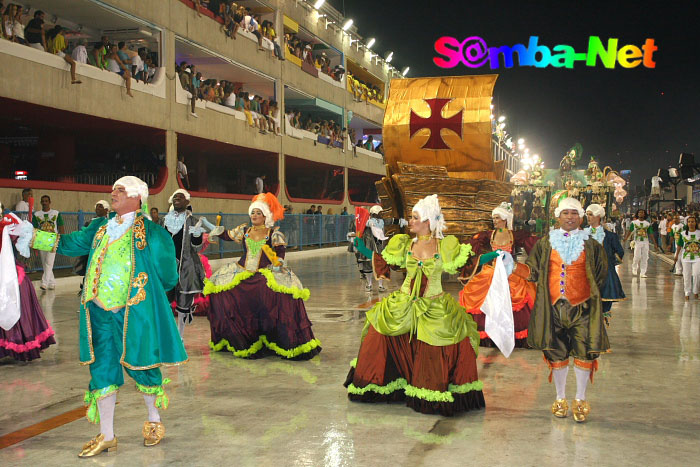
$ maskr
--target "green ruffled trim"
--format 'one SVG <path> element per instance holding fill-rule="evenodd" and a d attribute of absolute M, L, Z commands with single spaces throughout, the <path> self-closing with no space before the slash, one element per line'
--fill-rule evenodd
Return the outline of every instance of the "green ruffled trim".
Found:
<path fill-rule="evenodd" d="M 371 391 L 379 394 L 386 395 L 390 394 L 398 390 L 405 389 L 408 385 L 407 381 L 403 378 L 399 378 L 391 382 L 386 385 L 381 386 L 371 383 L 366 386 L 362 388 L 357 387 L 351 383 L 348 387 L 348 393 L 358 395 L 362 395 L 367 392 Z"/>
<path fill-rule="evenodd" d="M 267 287 L 276 292 L 283 293 L 291 295 L 296 299 L 308 300 L 310 296 L 310 291 L 307 289 L 300 289 L 296 287 L 289 287 L 283 286 L 277 283 L 272 272 L 268 269 L 261 269 L 257 271 L 267 278 Z"/>
<path fill-rule="evenodd" d="M 245 270 L 240 272 L 235 275 L 232 281 L 227 284 L 217 285 L 212 282 L 206 278 L 204 280 L 204 288 L 202 292 L 204 296 L 229 290 L 235 287 L 243 281 L 253 276 L 254 272 Z"/>
<path fill-rule="evenodd" d="M 292 295 L 294 299 L 308 300 L 310 296 L 310 292 L 307 288 L 301 289 L 294 287 L 288 287 L 278 284 L 273 274 L 269 269 L 259 269 L 257 272 L 263 275 L 266 279 L 266 283 L 267 287 L 275 292 Z M 246 270 L 236 274 L 232 281 L 227 284 L 220 285 L 216 285 L 208 279 L 204 279 L 204 284 L 203 295 L 205 296 L 233 289 L 243 281 L 253 276 L 256 272 Z"/>
<path fill-rule="evenodd" d="M 119 387 L 118 385 L 111 385 L 104 388 L 91 391 L 86 391 L 84 397 L 84 401 L 86 408 L 86 418 L 91 422 L 95 424 L 100 423 L 100 417 L 97 402 L 102 399 L 118 391 Z"/>
<path fill-rule="evenodd" d="M 466 383 L 462 385 L 458 385 L 448 384 L 448 391 L 443 392 L 422 388 L 418 388 L 408 384 L 405 389 L 406 396 L 418 398 L 432 402 L 454 402 L 453 393 L 460 394 L 464 394 L 471 391 L 483 389 L 483 383 L 479 380 L 470 383 Z"/>
<path fill-rule="evenodd" d="M 448 391 L 454 393 L 464 394 L 471 391 L 483 391 L 483 383 L 479 380 L 470 383 L 466 383 L 461 385 L 457 385 L 449 384 L 448 387 Z"/>
<path fill-rule="evenodd" d="M 137 390 L 145 394 L 153 395 L 157 396 L 154 404 L 156 408 L 161 408 L 164 410 L 168 408 L 169 402 L 169 398 L 166 393 L 164 387 L 165 385 L 170 383 L 172 381 L 168 378 L 164 378 L 161 385 L 153 386 L 146 386 L 136 383 Z"/>
<path fill-rule="evenodd" d="M 381 255 L 387 263 L 387 264 L 396 266 L 401 267 L 405 267 L 405 263 L 406 259 L 405 256 L 389 254 L 386 248 L 382 251 Z"/>
<path fill-rule="evenodd" d="M 467 244 L 460 244 L 459 253 L 451 262 L 443 262 L 443 270 L 449 274 L 456 274 L 458 269 L 464 266 L 471 255 L 473 254 L 471 245 Z M 445 259 L 443 256 L 443 260 Z"/>
<path fill-rule="evenodd" d="M 310 352 L 320 346 L 321 342 L 317 339 L 313 339 L 310 341 L 294 348 L 287 350 L 283 349 L 273 342 L 270 342 L 265 335 L 261 335 L 259 339 L 247 349 L 241 350 L 235 350 L 226 339 L 222 339 L 219 343 L 215 344 L 210 341 L 210 348 L 216 352 L 222 350 L 225 346 L 228 351 L 232 352 L 235 357 L 245 358 L 250 356 L 261 350 L 263 346 L 268 348 L 283 357 L 290 359 L 306 353 Z"/>
<path fill-rule="evenodd" d="M 350 366 L 353 368 L 356 368 L 358 359 L 356 358 L 355 358 L 350 362 Z"/>

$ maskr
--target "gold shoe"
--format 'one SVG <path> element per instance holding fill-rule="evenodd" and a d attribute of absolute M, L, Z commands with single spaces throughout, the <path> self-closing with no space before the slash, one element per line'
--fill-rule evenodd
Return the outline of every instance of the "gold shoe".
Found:
<path fill-rule="evenodd" d="M 103 451 L 112 451 L 117 449 L 118 440 L 116 436 L 110 441 L 104 441 L 104 435 L 100 433 L 95 437 L 83 446 L 82 451 L 77 455 L 82 458 L 91 457 L 99 454 Z"/>
<path fill-rule="evenodd" d="M 552 404 L 551 411 L 552 409 L 552 414 L 559 418 L 566 418 L 568 411 L 568 405 L 566 399 L 558 399 Z"/>
<path fill-rule="evenodd" d="M 153 422 L 145 421 L 142 432 L 144 439 L 144 446 L 153 446 L 159 444 L 164 437 L 165 433 L 165 429 L 164 425 L 160 422 Z"/>
<path fill-rule="evenodd" d="M 590 412 L 590 406 L 587 401 L 584 400 L 574 399 L 574 403 L 572 411 L 574 420 L 580 423 L 585 422 Z"/>

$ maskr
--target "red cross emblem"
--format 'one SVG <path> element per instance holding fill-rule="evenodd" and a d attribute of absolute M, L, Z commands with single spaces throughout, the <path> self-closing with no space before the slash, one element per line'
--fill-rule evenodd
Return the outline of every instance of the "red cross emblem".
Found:
<path fill-rule="evenodd" d="M 422 149 L 451 149 L 444 141 L 440 134 L 440 130 L 444 128 L 454 131 L 462 140 L 462 109 L 454 115 L 448 118 L 442 118 L 442 109 L 453 99 L 447 98 L 434 98 L 432 99 L 423 99 L 429 105 L 431 112 L 430 116 L 426 118 L 420 117 L 411 109 L 409 130 L 411 139 L 419 129 L 428 128 L 430 131 L 430 136 L 426 143 L 422 146 Z"/>

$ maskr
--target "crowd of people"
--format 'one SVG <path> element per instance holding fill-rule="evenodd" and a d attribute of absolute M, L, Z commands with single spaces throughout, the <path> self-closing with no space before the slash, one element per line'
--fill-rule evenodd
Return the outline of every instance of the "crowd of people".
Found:
<path fill-rule="evenodd" d="M 332 65 L 331 60 L 325 52 L 317 53 L 314 57 L 314 43 L 309 41 L 303 41 L 297 34 L 291 33 L 285 33 L 284 39 L 286 48 L 290 54 L 295 56 L 302 61 L 314 66 L 321 72 L 331 77 L 336 81 L 341 81 L 345 73 L 345 69 L 342 64 Z"/>
<path fill-rule="evenodd" d="M 31 19 L 24 26 L 23 17 L 25 10 L 21 5 L 9 3 L 4 9 L 0 2 L 0 10 L 2 10 L 2 38 L 59 56 L 70 66 L 71 84 L 81 84 L 81 80 L 76 77 L 76 68 L 78 63 L 91 65 L 98 68 L 119 74 L 125 82 L 127 95 L 133 97 L 131 90 L 131 78 L 148 84 L 153 80 L 156 70 L 155 60 L 150 52 L 144 47 L 134 50 L 127 47 L 125 42 L 111 43 L 107 36 L 102 36 L 100 41 L 95 43 L 89 52 L 87 48 L 89 42 L 84 38 L 79 38 L 71 50 L 65 35 L 74 33 L 57 24 L 50 28 L 46 28 L 45 13 L 41 10 L 35 10 Z"/>
<path fill-rule="evenodd" d="M 256 128 L 260 133 L 265 134 L 271 133 L 280 136 L 280 110 L 276 101 L 265 97 L 242 90 L 243 84 L 212 78 L 203 79 L 201 72 L 197 71 L 195 65 L 182 62 L 175 67 L 182 87 L 192 95 L 190 113 L 194 118 L 198 117 L 195 111 L 196 99 L 207 101 L 228 107 L 244 113 L 248 124 L 252 128 Z"/>
<path fill-rule="evenodd" d="M 202 9 L 210 11 L 213 16 L 219 19 L 222 24 L 220 28 L 226 36 L 235 40 L 239 31 L 243 30 L 251 33 L 256 37 L 258 44 L 258 51 L 270 50 L 270 57 L 284 60 L 277 38 L 277 34 L 271 21 L 267 20 L 262 20 L 261 15 L 253 12 L 251 8 L 247 8 L 230 0 L 194 0 L 195 9 L 200 17 Z M 268 47 L 263 47 L 264 42 Z"/>
<path fill-rule="evenodd" d="M 365 102 L 374 101 L 380 103 L 384 103 L 385 101 L 384 97 L 380 89 L 377 85 L 371 83 L 367 83 L 358 79 L 349 71 L 347 75 L 352 91 L 354 98 L 357 102 L 361 102 L 364 100 Z"/>

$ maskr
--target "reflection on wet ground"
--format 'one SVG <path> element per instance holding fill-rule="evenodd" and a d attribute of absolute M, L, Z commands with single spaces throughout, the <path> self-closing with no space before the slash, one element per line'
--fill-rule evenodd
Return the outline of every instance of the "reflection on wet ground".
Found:
<path fill-rule="evenodd" d="M 587 395 L 593 409 L 588 423 L 579 426 L 570 419 L 554 419 L 548 409 L 555 396 L 539 351 L 517 350 L 506 360 L 496 349 L 480 348 L 479 368 L 488 408 L 452 418 L 420 415 L 400 404 L 351 404 L 342 385 L 351 361 L 356 355 L 364 313 L 381 296 L 364 292 L 353 255 L 338 254 L 325 257 L 293 260 L 292 267 L 312 293 L 307 307 L 317 337 L 322 340 L 323 352 L 309 362 L 292 362 L 279 359 L 242 360 L 225 353 L 210 354 L 208 321 L 198 317 L 184 335 L 190 360 L 186 366 L 165 369 L 165 374 L 174 381 L 168 388 L 172 406 L 162 415 L 168 433 L 161 446 L 143 448 L 140 430 L 146 415 L 143 403 L 129 379 L 118 395 L 115 430 L 119 438 L 119 450 L 87 461 L 99 465 L 219 465 L 224 458 L 234 465 L 322 466 L 397 465 L 689 465 L 697 462 L 700 417 L 700 300 L 683 301 L 682 279 L 668 273 L 669 266 L 652 255 L 648 279 L 630 278 L 631 259 L 620 266 L 620 276 L 630 299 L 614 306 L 609 333 L 614 352 L 601 358 L 600 369 Z M 0 437 L 80 408 L 89 373 L 77 363 L 78 301 L 74 286 L 61 286 L 55 291 L 39 292 L 40 301 L 56 332 L 57 345 L 51 347 L 39 361 L 24 364 L 0 360 Z M 58 423 L 53 428 L 0 451 L 0 465 L 71 465 L 77 462 L 77 449 L 99 430 L 83 419 Z M 570 372 L 568 394 L 573 399 L 576 384 Z M 451 282 L 445 289 L 456 294 L 460 285 Z M 397 279 L 390 284 L 389 293 L 400 285 Z"/>

